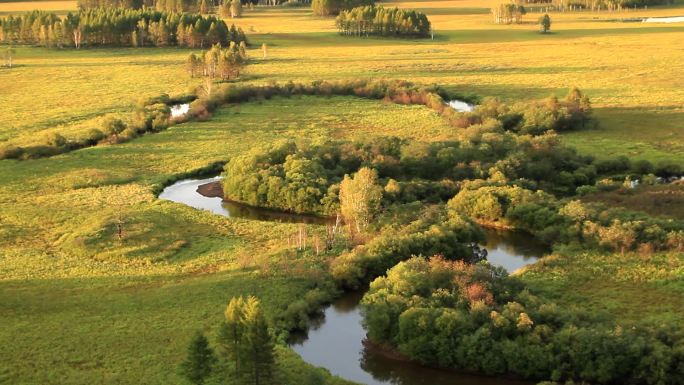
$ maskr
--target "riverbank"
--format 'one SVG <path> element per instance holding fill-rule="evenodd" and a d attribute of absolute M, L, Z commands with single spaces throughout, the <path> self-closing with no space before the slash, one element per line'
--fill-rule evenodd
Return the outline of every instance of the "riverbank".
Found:
<path fill-rule="evenodd" d="M 392 348 L 385 347 L 368 340 L 363 318 L 359 304 L 361 297 L 360 293 L 352 292 L 341 297 L 323 310 L 323 317 L 313 325 L 306 335 L 292 342 L 291 347 L 306 361 L 313 365 L 324 367 L 334 374 L 346 379 L 369 385 L 387 385 L 391 384 L 414 385 L 428 384 L 435 385 L 452 385 L 455 381 L 460 385 L 531 385 L 531 382 L 509 378 L 481 376 L 448 370 L 427 367 L 419 364 Z M 514 233 L 507 236 L 489 229 L 486 244 L 490 251 L 488 257 L 493 256 L 495 265 L 516 270 L 523 266 L 535 263 L 543 253 L 540 245 L 534 244 L 533 237 Z"/>

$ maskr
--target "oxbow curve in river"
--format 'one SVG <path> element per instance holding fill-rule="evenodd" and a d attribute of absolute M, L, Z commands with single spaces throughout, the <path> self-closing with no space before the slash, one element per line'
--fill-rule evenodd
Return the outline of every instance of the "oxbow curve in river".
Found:
<path fill-rule="evenodd" d="M 326 308 L 321 316 L 308 332 L 292 336 L 291 347 L 308 363 L 325 368 L 333 374 L 348 380 L 369 385 L 531 385 L 529 382 L 469 375 L 425 367 L 414 363 L 397 360 L 364 345 L 366 333 L 362 324 L 362 316 L 358 305 L 363 293 L 348 293 Z M 207 210 L 215 214 L 252 219 L 304 223 L 325 223 L 328 219 L 324 218 L 286 213 L 262 209 L 225 201 L 215 190 L 220 190 L 220 177 L 199 179 L 187 179 L 176 182 L 163 190 L 158 198 L 185 204 L 198 209 Z M 510 272 L 535 262 L 546 252 L 546 248 L 529 235 L 512 232 L 488 230 L 485 247 L 488 252 L 487 258 L 492 264 L 504 267 Z M 199 190 L 205 190 L 203 195 Z"/>

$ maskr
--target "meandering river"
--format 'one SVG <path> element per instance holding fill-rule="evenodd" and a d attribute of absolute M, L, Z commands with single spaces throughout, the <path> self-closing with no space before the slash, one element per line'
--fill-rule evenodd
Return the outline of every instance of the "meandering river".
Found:
<path fill-rule="evenodd" d="M 346 379 L 368 385 L 530 385 L 530 382 L 507 379 L 467 375 L 449 371 L 429 368 L 416 364 L 390 358 L 380 352 L 368 348 L 363 344 L 366 334 L 362 324 L 362 316 L 358 305 L 363 293 L 352 293 L 344 296 L 325 309 L 322 317 L 307 333 L 297 336 L 292 340 L 291 347 L 306 361 L 316 366 L 324 367 L 334 374 Z M 501 266 L 512 272 L 522 267 L 535 262 L 549 250 L 529 235 L 515 232 L 487 230 L 487 241 L 485 245 L 490 263 Z"/>
<path fill-rule="evenodd" d="M 308 363 L 325 368 L 333 374 L 348 380 L 368 385 L 530 385 L 530 382 L 507 379 L 468 375 L 425 367 L 417 364 L 394 359 L 363 345 L 366 333 L 363 327 L 359 304 L 363 293 L 348 293 L 323 310 L 323 314 L 310 328 L 308 332 L 293 336 L 290 346 Z M 159 198 L 181 203 L 198 209 L 207 210 L 219 215 L 244 218 L 299 223 L 325 223 L 330 219 L 272 211 L 224 201 L 221 196 L 218 177 L 201 179 L 187 179 L 179 181 L 164 189 Z M 522 267 L 535 262 L 549 250 L 529 235 L 515 232 L 487 230 L 487 242 L 484 246 L 488 251 L 487 259 L 493 264 L 501 266 L 512 272 Z"/>

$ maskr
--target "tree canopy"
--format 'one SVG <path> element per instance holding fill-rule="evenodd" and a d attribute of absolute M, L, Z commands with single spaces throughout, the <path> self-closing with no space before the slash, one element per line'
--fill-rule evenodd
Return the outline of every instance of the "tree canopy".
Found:
<path fill-rule="evenodd" d="M 350 9 L 361 6 L 372 5 L 374 4 L 374 0 L 312 0 L 311 3 L 313 14 L 319 16 L 330 16 L 339 14 L 341 11 Z"/>
<path fill-rule="evenodd" d="M 226 46 L 231 42 L 238 44 L 247 40 L 243 31 L 235 26 L 228 27 L 224 21 L 214 16 L 204 16 L 197 14 L 115 8 L 84 9 L 76 13 L 68 13 L 64 18 L 44 11 L 34 11 L 18 16 L 10 16 L 0 19 L 0 26 L 2 42 L 9 43 L 35 44 L 50 47 L 113 46 L 131 46 L 135 47 L 154 46 L 160 47 L 173 45 L 200 48 L 217 44 Z"/>
<path fill-rule="evenodd" d="M 431 24 L 425 14 L 414 10 L 409 10 L 394 8 L 384 8 L 380 6 L 370 5 L 341 11 L 336 19 L 336 25 L 341 34 L 356 36 L 371 36 L 369 35 L 388 36 L 429 37 L 431 30 Z"/>

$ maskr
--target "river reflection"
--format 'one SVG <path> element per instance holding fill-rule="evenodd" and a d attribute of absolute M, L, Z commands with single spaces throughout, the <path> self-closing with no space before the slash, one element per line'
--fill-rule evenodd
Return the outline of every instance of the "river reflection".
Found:
<path fill-rule="evenodd" d="M 506 231 L 490 229 L 485 229 L 486 239 L 484 246 L 488 252 L 487 259 L 492 265 L 504 267 L 510 274 L 527 265 L 535 263 L 537 260 L 550 251 L 548 247 L 540 243 L 530 235 L 526 233 L 514 231 Z"/>

